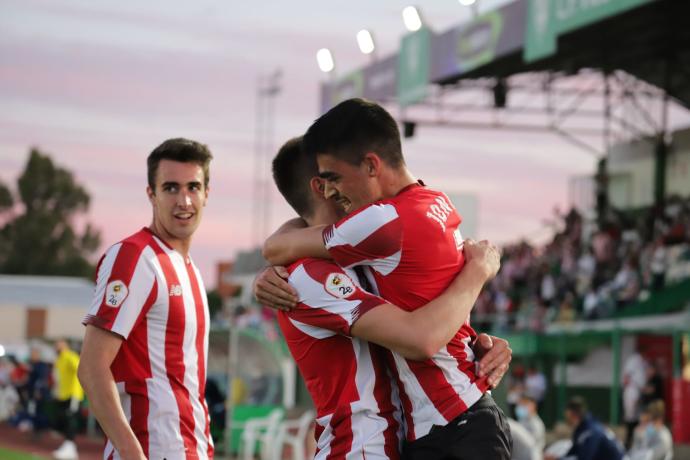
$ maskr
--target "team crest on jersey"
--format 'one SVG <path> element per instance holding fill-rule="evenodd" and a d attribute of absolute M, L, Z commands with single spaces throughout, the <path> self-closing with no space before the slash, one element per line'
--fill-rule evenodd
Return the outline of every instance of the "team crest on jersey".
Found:
<path fill-rule="evenodd" d="M 343 299 L 348 298 L 354 293 L 356 289 L 354 284 L 348 276 L 342 273 L 333 273 L 329 274 L 325 283 L 325 290 L 335 297 Z"/>
<path fill-rule="evenodd" d="M 114 280 L 109 283 L 106 288 L 105 300 L 105 304 L 110 307 L 115 308 L 119 307 L 128 295 L 128 288 L 125 283 L 120 280 Z"/>

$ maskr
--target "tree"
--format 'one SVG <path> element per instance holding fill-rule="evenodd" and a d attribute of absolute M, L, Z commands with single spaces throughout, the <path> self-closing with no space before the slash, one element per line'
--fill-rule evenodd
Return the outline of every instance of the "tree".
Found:
<path fill-rule="evenodd" d="M 92 277 L 94 267 L 88 259 L 100 246 L 100 234 L 90 223 L 86 223 L 80 233 L 75 227 L 75 221 L 88 211 L 90 197 L 86 190 L 75 181 L 71 172 L 54 164 L 50 157 L 36 149 L 31 149 L 25 169 L 17 181 L 17 191 L 14 195 L 7 186 L 0 182 L 0 273 L 75 276 Z"/>

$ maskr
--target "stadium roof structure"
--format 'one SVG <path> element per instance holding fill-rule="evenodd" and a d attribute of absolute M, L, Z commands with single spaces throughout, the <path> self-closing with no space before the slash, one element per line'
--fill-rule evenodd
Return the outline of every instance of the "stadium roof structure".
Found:
<path fill-rule="evenodd" d="M 674 107 L 684 111 L 690 109 L 690 27 L 686 26 L 690 13 L 690 2 L 673 0 L 517 0 L 442 32 L 435 32 L 426 26 L 401 38 L 399 53 L 379 59 L 364 67 L 324 82 L 321 87 L 321 113 L 346 98 L 362 97 L 398 107 L 405 137 L 413 137 L 417 126 L 443 126 L 462 129 L 500 129 L 554 133 L 601 159 L 605 158 L 612 145 L 648 138 L 656 159 L 655 192 L 657 203 L 663 202 L 665 192 L 665 159 L 670 145 L 669 110 Z M 468 103 L 461 95 L 480 90 L 493 95 L 482 103 Z M 598 175 L 605 177 L 604 163 Z"/>
<path fill-rule="evenodd" d="M 690 108 L 690 31 L 686 21 L 690 14 L 690 2 L 671 0 L 517 0 L 499 9 L 485 13 L 470 22 L 461 24 L 437 34 L 426 27 L 403 36 L 399 53 L 376 61 L 365 67 L 323 84 L 321 90 L 321 109 L 325 110 L 339 101 L 351 97 L 364 97 L 382 102 L 395 101 L 405 106 L 423 102 L 430 94 L 423 87 L 429 85 L 452 85 L 462 80 L 489 77 L 504 77 L 527 72 L 561 72 L 571 76 L 583 69 L 598 69 L 608 73 L 621 70 L 666 91 L 685 107 Z"/>
<path fill-rule="evenodd" d="M 687 21 L 690 16 L 690 2 L 671 0 L 614 0 L 603 2 L 576 0 L 530 1 L 523 0 L 512 3 L 509 7 L 523 9 L 525 15 L 522 41 L 518 36 L 514 49 L 480 66 L 440 79 L 438 83 L 450 83 L 460 79 L 511 75 L 524 72 L 545 71 L 575 73 L 583 69 L 599 69 L 605 72 L 621 70 L 666 91 L 686 108 L 690 108 L 690 32 Z M 540 16 L 548 23 L 543 31 L 539 33 Z"/>

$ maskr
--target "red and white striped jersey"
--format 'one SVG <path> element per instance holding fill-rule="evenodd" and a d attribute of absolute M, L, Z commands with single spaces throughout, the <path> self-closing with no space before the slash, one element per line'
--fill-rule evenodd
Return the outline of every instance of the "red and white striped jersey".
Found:
<path fill-rule="evenodd" d="M 384 350 L 376 345 L 350 336 L 350 328 L 357 319 L 386 301 L 361 289 L 353 271 L 346 272 L 331 261 L 319 259 L 302 259 L 289 266 L 289 283 L 298 291 L 299 303 L 292 312 L 279 312 L 278 321 L 289 348 L 303 377 L 317 410 L 316 429 L 317 450 L 315 460 L 398 459 L 402 435 L 397 390 L 386 368 Z"/>
<path fill-rule="evenodd" d="M 154 235 L 148 228 L 144 229 L 109 248 L 98 264 L 94 300 L 84 322 L 115 333 L 123 337 L 122 345 L 111 366 L 124 412 L 147 457 L 173 459 L 205 459 L 213 457 L 213 446 L 210 434 L 210 421 L 204 396 L 206 379 L 209 321 L 206 292 L 199 272 L 195 265 Z M 109 440 L 104 450 L 104 459 L 120 458 Z"/>
<path fill-rule="evenodd" d="M 408 186 L 393 198 L 377 202 L 363 208 L 324 230 L 324 241 L 329 252 L 338 264 L 346 268 L 361 265 L 368 266 L 371 283 L 382 297 L 401 308 L 411 311 L 424 305 L 442 293 L 449 285 L 463 267 L 462 237 L 459 230 L 460 216 L 444 194 L 427 188 L 421 183 Z M 408 360 L 395 353 L 390 353 L 390 363 L 401 388 L 400 395 L 405 416 L 407 439 L 411 441 L 427 435 L 433 425 L 445 425 L 475 403 L 488 388 L 485 378 L 479 379 L 475 371 L 474 354 L 468 343 L 477 336 L 467 320 L 452 340 L 429 360 L 421 361 Z"/>

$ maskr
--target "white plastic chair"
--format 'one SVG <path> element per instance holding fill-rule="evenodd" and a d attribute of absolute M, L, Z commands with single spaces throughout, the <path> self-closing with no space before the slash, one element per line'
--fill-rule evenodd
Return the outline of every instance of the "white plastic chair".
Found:
<path fill-rule="evenodd" d="M 256 442 L 259 441 L 259 455 L 262 460 L 269 460 L 273 458 L 273 452 L 275 448 L 275 443 L 284 413 L 283 409 L 278 408 L 270 412 L 266 417 L 254 418 L 247 420 L 244 424 L 244 428 L 241 437 L 241 458 L 244 460 L 253 460 Z"/>
<path fill-rule="evenodd" d="M 273 451 L 273 455 L 272 460 L 282 460 L 283 450 L 286 444 L 291 447 L 292 456 L 292 460 L 306 460 L 305 445 L 307 436 L 311 426 L 314 421 L 315 413 L 313 410 L 308 410 L 297 419 L 283 421 L 279 427 L 275 445 Z"/>

